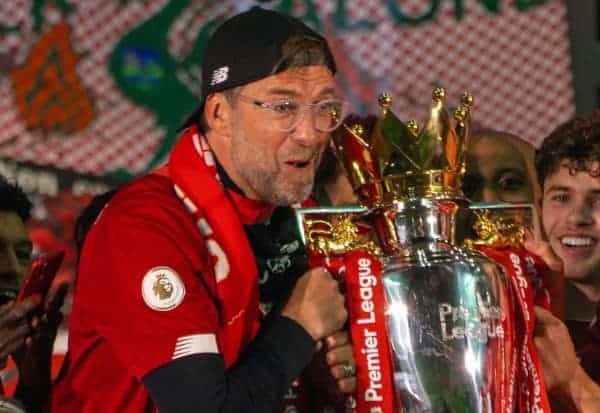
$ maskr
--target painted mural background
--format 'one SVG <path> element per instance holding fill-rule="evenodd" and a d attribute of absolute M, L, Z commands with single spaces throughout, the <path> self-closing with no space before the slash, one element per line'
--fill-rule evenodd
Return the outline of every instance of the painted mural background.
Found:
<path fill-rule="evenodd" d="M 339 66 L 340 87 L 356 112 L 364 113 L 375 109 L 376 97 L 382 90 L 393 93 L 393 108 L 402 118 L 423 120 L 433 86 L 446 86 L 450 104 L 467 88 L 475 95 L 475 121 L 488 127 L 513 132 L 536 144 L 553 128 L 575 112 L 565 2 L 558 0 L 280 0 L 276 1 L 126 0 L 1 0 L 0 5 L 0 172 L 19 182 L 33 196 L 36 206 L 30 229 L 38 252 L 60 248 L 69 250 L 63 277 L 69 279 L 73 276 L 74 251 L 71 239 L 73 221 L 90 197 L 161 164 L 177 137 L 176 129 L 198 103 L 201 79 L 202 51 L 211 32 L 225 18 L 259 3 L 299 17 L 328 37 Z"/>
<path fill-rule="evenodd" d="M 126 178 L 142 173 L 162 161 L 175 140 L 181 121 L 196 105 L 200 88 L 201 53 L 211 32 L 227 16 L 258 3 L 249 1 L 137 0 L 5 0 L 0 3 L 0 47 L 2 79 L 0 86 L 0 153 L 2 157 L 96 175 Z M 372 108 L 378 91 L 391 91 L 395 110 L 407 117 L 422 118 L 433 85 L 445 85 L 451 101 L 467 88 L 476 96 L 475 116 L 481 123 L 511 131 L 535 142 L 574 112 L 565 4 L 557 0 L 285 0 L 261 3 L 298 16 L 327 35 L 340 62 L 341 83 L 356 112 Z"/>

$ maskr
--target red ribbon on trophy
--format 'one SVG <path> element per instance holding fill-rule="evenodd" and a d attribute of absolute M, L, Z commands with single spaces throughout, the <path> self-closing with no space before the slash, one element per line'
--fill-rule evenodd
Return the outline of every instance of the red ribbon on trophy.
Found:
<path fill-rule="evenodd" d="M 357 391 L 352 395 L 345 395 L 343 398 L 328 396 L 328 400 L 317 400 L 315 411 L 321 413 L 323 406 L 327 406 L 329 410 L 338 413 L 396 413 L 390 354 L 385 317 L 385 299 L 381 279 L 382 265 L 377 258 L 363 250 L 353 250 L 342 256 L 327 257 L 312 253 L 309 259 L 310 267 L 325 266 L 333 276 L 343 282 L 348 310 L 348 321 L 353 347 L 356 366 Z"/>
<path fill-rule="evenodd" d="M 356 365 L 357 389 L 355 396 L 346 396 L 354 399 L 353 402 L 337 403 L 336 413 L 342 411 L 346 413 L 392 413 L 397 411 L 393 383 L 389 344 L 386 328 L 384 290 L 381 282 L 382 266 L 377 258 L 363 250 L 354 250 L 340 257 L 327 257 L 312 255 L 309 262 L 311 266 L 326 266 L 334 277 L 343 277 L 349 320 L 349 325 Z"/>
<path fill-rule="evenodd" d="M 345 271 L 345 283 L 351 335 L 353 344 L 357 375 L 356 413 L 370 413 L 374 412 L 391 413 L 395 411 L 394 389 L 388 337 L 386 329 L 385 310 L 385 298 L 381 280 L 382 266 L 378 259 L 365 251 L 357 250 L 349 253 L 344 257 Z"/>
<path fill-rule="evenodd" d="M 538 413 L 551 412 L 550 406 L 544 383 L 540 365 L 533 339 L 535 323 L 533 305 L 540 305 L 548 309 L 550 308 L 549 296 L 545 290 L 543 274 L 549 271 L 540 259 L 523 249 L 504 249 L 479 246 L 480 251 L 503 266 L 507 274 L 509 283 L 513 290 L 515 299 L 515 337 L 518 367 L 516 376 L 517 390 L 517 401 L 518 411 L 522 413 Z"/>

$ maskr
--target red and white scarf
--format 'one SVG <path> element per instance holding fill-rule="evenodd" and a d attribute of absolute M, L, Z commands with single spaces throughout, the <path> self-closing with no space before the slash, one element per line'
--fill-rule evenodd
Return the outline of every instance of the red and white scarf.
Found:
<path fill-rule="evenodd" d="M 220 306 L 221 323 L 218 335 L 219 346 L 227 367 L 235 363 L 240 353 L 256 334 L 260 321 L 257 270 L 252 250 L 242 225 L 263 219 L 271 213 L 273 208 L 268 204 L 248 199 L 232 191 L 226 190 L 220 182 L 214 157 L 204 137 L 197 131 L 196 127 L 190 127 L 182 136 L 172 151 L 167 168 L 162 168 L 158 173 L 168 176 L 172 181 L 176 193 L 196 220 L 197 225 L 205 240 L 207 250 L 212 256 L 213 270 L 217 288 L 217 296 Z"/>

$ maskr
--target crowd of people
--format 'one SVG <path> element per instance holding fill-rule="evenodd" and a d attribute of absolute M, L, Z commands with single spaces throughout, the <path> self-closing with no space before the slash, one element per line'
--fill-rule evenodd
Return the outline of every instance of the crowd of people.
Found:
<path fill-rule="evenodd" d="M 557 128 L 545 139 L 537 150 L 524 141 L 510 134 L 489 130 L 475 131 L 469 153 L 469 164 L 464 186 L 465 195 L 478 202 L 534 203 L 540 212 L 541 229 L 525 244 L 530 250 L 543 258 L 548 265 L 565 278 L 564 287 L 553 294 L 556 301 L 564 301 L 564 310 L 555 315 L 541 308 L 536 308 L 536 346 L 542 365 L 546 387 L 552 397 L 553 409 L 559 412 L 592 412 L 600 410 L 600 324 L 598 320 L 600 307 L 600 152 L 600 110 L 585 116 L 577 116 Z"/>
<path fill-rule="evenodd" d="M 294 18 L 257 7 L 229 19 L 215 31 L 204 53 L 201 105 L 182 127 L 182 134 L 166 165 L 94 200 L 78 220 L 75 237 L 80 253 L 70 323 L 68 354 L 57 382 L 50 383 L 50 359 L 67 285 L 56 286 L 48 296 L 15 300 L 31 261 L 32 245 L 25 228 L 32 206 L 24 193 L 10 182 L 0 179 L 0 358 L 14 358 L 20 377 L 16 393 L 0 400 L 0 412 L 151 412 L 268 412 L 280 410 L 291 399 L 308 412 L 324 411 L 327 402 L 314 394 L 327 392 L 332 400 L 356 389 L 356 371 L 346 320 L 345 299 L 336 280 L 323 268 L 310 268 L 294 220 L 293 207 L 309 198 L 331 205 L 356 204 L 352 189 L 327 149 L 331 133 L 340 125 L 347 108 L 335 85 L 336 65 L 325 38 Z M 463 186 L 465 196 L 476 202 L 534 203 L 542 223 L 526 245 L 567 281 L 555 300 L 565 300 L 565 315 L 536 308 L 536 343 L 547 388 L 557 412 L 600 412 L 600 111 L 565 122 L 544 140 L 539 149 L 506 132 L 484 129 L 474 131 Z M 310 369 L 323 379 L 311 388 Z"/>

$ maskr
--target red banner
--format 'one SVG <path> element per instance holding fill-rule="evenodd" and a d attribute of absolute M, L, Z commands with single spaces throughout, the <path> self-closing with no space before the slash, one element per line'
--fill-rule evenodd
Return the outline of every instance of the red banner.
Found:
<path fill-rule="evenodd" d="M 516 374 L 518 411 L 522 413 L 538 413 L 551 412 L 549 401 L 546 392 L 540 365 L 533 339 L 535 322 L 533 308 L 535 304 L 549 308 L 549 298 L 542 285 L 538 283 L 540 275 L 535 264 L 537 263 L 539 268 L 540 262 L 524 249 L 517 250 L 499 249 L 480 247 L 481 251 L 504 267 L 508 277 L 509 283 L 515 294 L 515 333 L 519 368 Z"/>
<path fill-rule="evenodd" d="M 353 251 L 345 256 L 345 282 L 351 334 L 357 371 L 357 413 L 394 413 L 394 395 L 391 364 L 385 317 L 385 301 L 383 288 L 381 280 L 382 266 L 378 259 L 363 251 Z"/>

